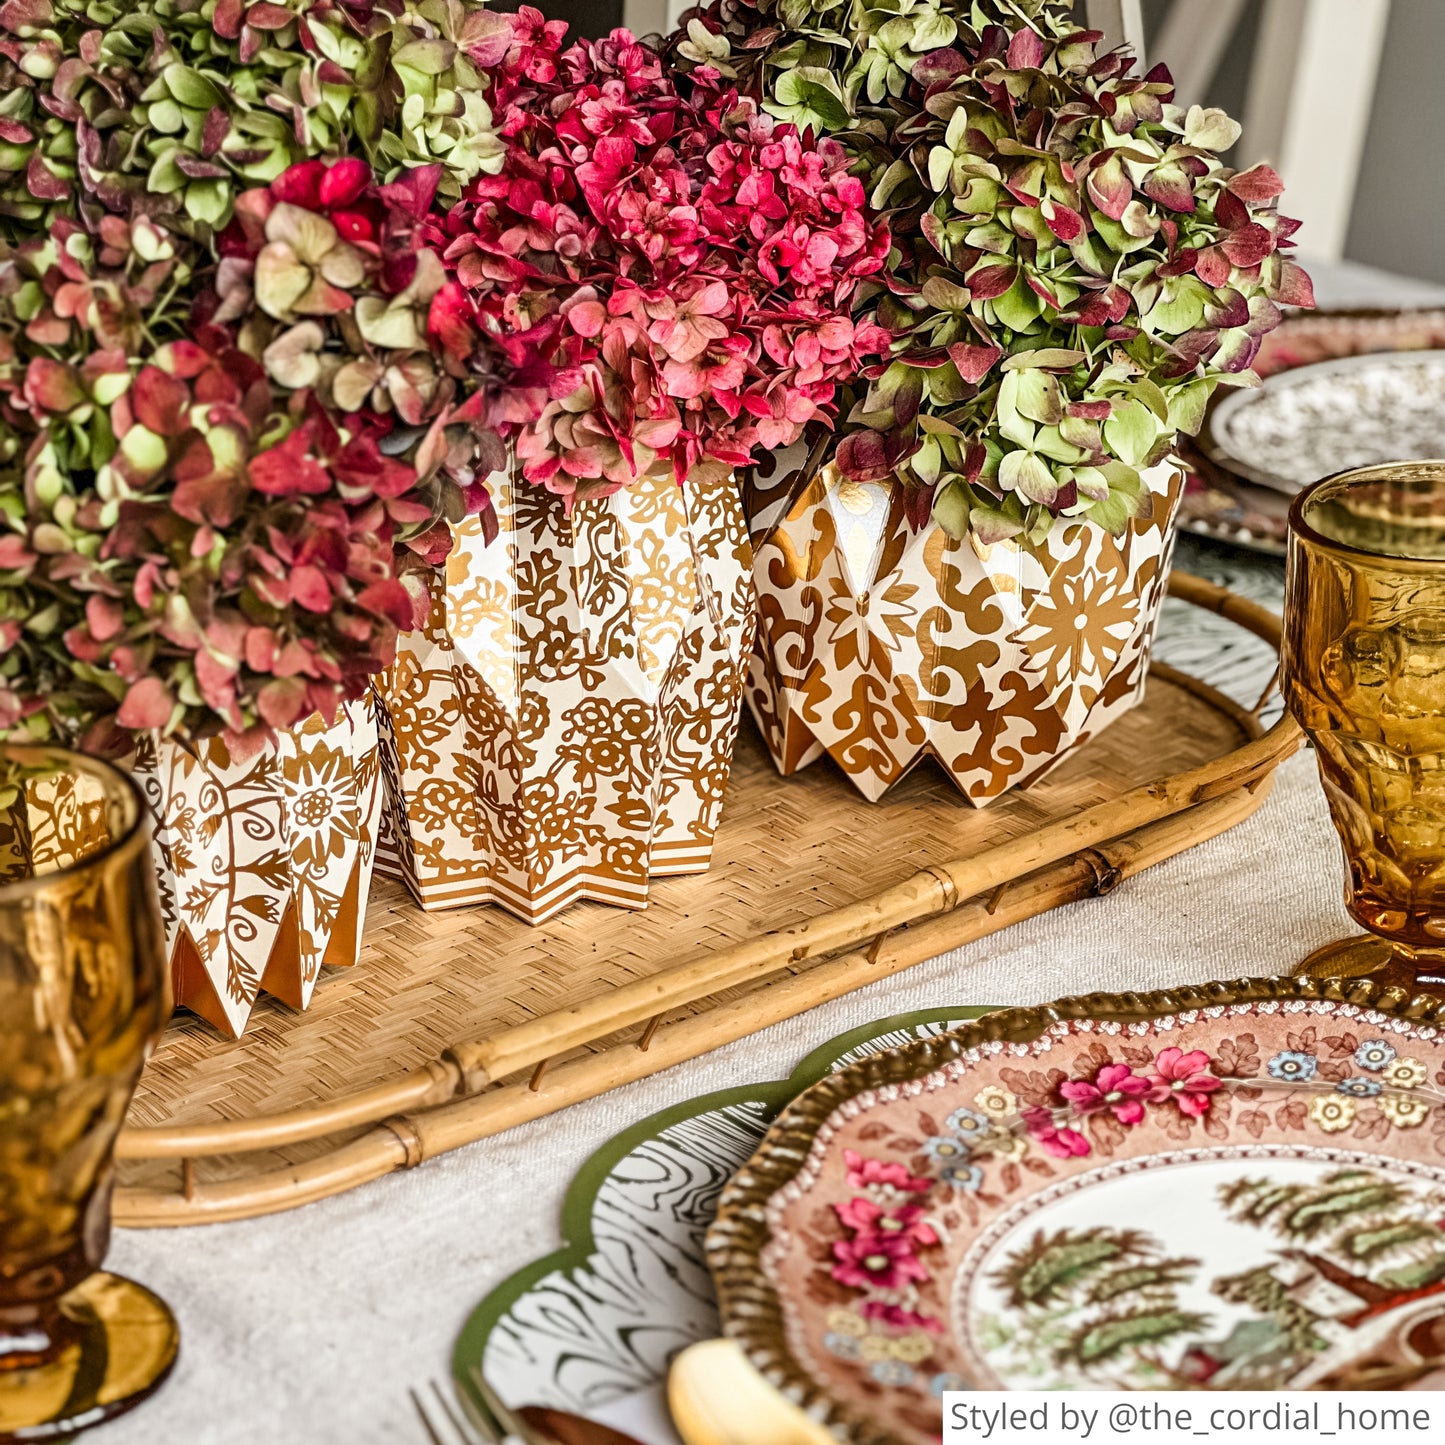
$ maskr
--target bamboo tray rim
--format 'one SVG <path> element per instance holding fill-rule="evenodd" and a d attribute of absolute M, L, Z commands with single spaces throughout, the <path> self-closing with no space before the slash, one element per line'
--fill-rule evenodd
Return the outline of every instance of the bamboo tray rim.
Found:
<path fill-rule="evenodd" d="M 120 1160 L 181 1160 L 182 1187 L 176 1191 L 122 1186 L 116 1190 L 116 1223 L 139 1227 L 210 1222 L 276 1212 L 334 1194 L 449 1150 L 733 1041 L 922 958 L 880 963 L 883 944 L 910 927 L 922 933 L 968 903 L 990 896 L 982 910 L 992 918 L 1005 885 L 1082 862 L 1092 871 L 1095 894 L 1105 892 L 1127 872 L 1182 850 L 1175 846 L 1125 870 L 1102 846 L 1146 834 L 1191 809 L 1202 829 L 1185 847 L 1233 826 L 1262 804 L 1274 768 L 1299 747 L 1303 736 L 1287 713 L 1266 730 L 1258 718 L 1275 691 L 1278 669 L 1252 711 L 1186 674 L 1156 663 L 1150 671 L 1190 690 L 1237 723 L 1248 741 L 1205 764 L 1159 778 L 968 857 L 929 866 L 873 895 L 817 915 L 798 925 L 759 934 L 680 962 L 591 999 L 480 1036 L 461 1039 L 417 1069 L 315 1106 L 221 1123 L 123 1128 L 116 1151 Z M 1197 577 L 1176 571 L 1169 580 L 1169 595 L 1224 617 L 1278 649 L 1282 621 L 1268 609 Z M 365 1131 L 315 1160 L 209 1185 L 196 1181 L 194 1160 L 221 1155 L 243 1155 L 324 1139 L 351 1131 Z M 748 983 L 761 985 L 787 1012 L 749 1010 L 717 1001 L 698 1017 L 662 1027 L 667 1013 Z M 541 1090 L 543 1075 L 561 1055 L 632 1028 L 642 1032 L 626 1043 L 556 1065 L 552 1086 Z M 636 1056 L 628 1062 L 581 1075 L 622 1050 Z M 810 976 L 832 991 L 808 998 Z M 500 1083 L 531 1070 L 528 1084 Z M 697 1027 L 713 1018 L 712 1034 Z"/>

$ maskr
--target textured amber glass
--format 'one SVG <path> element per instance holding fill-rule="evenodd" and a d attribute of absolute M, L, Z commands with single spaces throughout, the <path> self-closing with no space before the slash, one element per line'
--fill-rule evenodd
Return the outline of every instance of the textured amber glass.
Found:
<path fill-rule="evenodd" d="M 1330 478 L 1301 493 L 1292 507 L 1283 660 L 1285 694 L 1291 710 L 1315 745 L 1323 784 L 1347 860 L 1346 904 L 1354 919 L 1388 945 L 1380 958 L 1414 966 L 1415 976 L 1438 975 L 1445 962 L 1445 460 L 1371 467 Z"/>
<path fill-rule="evenodd" d="M 0 1425 L 5 1424 L 6 1402 L 76 1341 L 88 1322 L 84 1311 L 62 1308 L 62 1297 L 97 1270 L 108 1244 L 115 1139 L 145 1058 L 168 1012 L 163 938 L 139 797 L 125 776 L 98 762 L 53 749 L 0 746 Z"/>

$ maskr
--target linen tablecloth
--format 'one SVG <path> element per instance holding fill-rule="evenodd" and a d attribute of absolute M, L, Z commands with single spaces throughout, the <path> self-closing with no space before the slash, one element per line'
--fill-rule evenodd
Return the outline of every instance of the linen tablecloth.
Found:
<path fill-rule="evenodd" d="M 564 1192 L 583 1160 L 624 1127 L 674 1103 L 739 1083 L 781 1078 L 818 1043 L 884 1015 L 941 1005 L 1036 1003 L 1066 993 L 1169 985 L 1289 970 L 1304 953 L 1345 931 L 1340 856 L 1310 755 L 1283 764 L 1263 810 L 1237 829 L 1126 882 L 1107 898 L 1072 905 L 945 955 L 704 1057 L 341 1197 L 268 1219 L 185 1230 L 117 1232 L 107 1264 L 156 1288 L 180 1318 L 183 1348 L 173 1376 L 154 1399 L 90 1436 L 101 1445 L 405 1445 L 425 1439 L 405 1393 L 445 1374 L 454 1337 L 474 1305 L 502 1279 L 559 1244 L 558 1217 Z M 1246 694 L 1262 660 L 1238 644 L 1238 631 L 1171 604 L 1159 655 Z M 1282 564 L 1182 539 L 1177 563 L 1277 607 L 1282 583 Z M 1334 304 L 1443 304 L 1445 291 L 1348 266 L 1315 272 L 1320 298 Z"/>

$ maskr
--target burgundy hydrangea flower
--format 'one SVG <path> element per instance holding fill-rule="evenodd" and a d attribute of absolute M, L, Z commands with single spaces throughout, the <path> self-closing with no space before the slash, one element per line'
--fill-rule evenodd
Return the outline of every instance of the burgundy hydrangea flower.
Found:
<path fill-rule="evenodd" d="M 492 103 L 507 153 L 500 175 L 479 178 L 432 236 L 484 336 L 473 362 L 483 377 L 486 415 L 513 444 L 525 477 L 567 497 L 605 495 L 649 472 L 685 477 L 700 465 L 727 471 L 797 439 L 808 423 L 831 421 L 839 380 L 885 349 L 888 335 L 876 326 L 856 326 L 849 313 L 860 280 L 883 269 L 888 238 L 867 215 L 864 191 L 837 142 L 814 143 L 704 75 L 682 97 L 654 54 L 625 31 L 563 50 L 560 34 L 525 6 L 514 19 L 514 41 L 493 76 Z"/>
<path fill-rule="evenodd" d="M 397 635 L 427 616 L 431 578 L 451 547 L 445 516 L 486 495 L 475 479 L 485 447 L 455 405 L 458 386 L 444 331 L 429 315 L 447 283 L 439 257 L 412 243 L 435 186 L 435 175 L 413 172 L 395 186 L 374 186 L 365 165 L 344 161 L 295 166 L 270 187 L 238 197 L 236 223 L 221 237 L 219 265 L 199 277 L 192 269 L 196 251 L 144 218 L 103 217 L 93 236 L 70 221 L 0 258 L 0 641 L 0 732 L 34 734 L 42 726 L 107 750 L 127 747 L 124 729 L 226 735 L 235 751 L 365 693 L 373 675 L 393 661 Z"/>
<path fill-rule="evenodd" d="M 506 458 L 499 437 L 478 421 L 479 403 L 467 363 L 479 339 L 471 308 L 435 251 L 421 241 L 442 172 L 435 166 L 414 168 L 392 183 L 380 185 L 352 159 L 332 163 L 313 161 L 291 168 L 269 187 L 244 192 L 236 201 L 236 220 L 218 240 L 223 255 L 211 294 L 202 296 L 197 307 L 214 320 L 236 326 L 243 347 L 261 359 L 274 385 L 311 392 L 331 415 L 365 417 L 390 435 L 388 451 L 413 465 L 438 517 L 490 512 L 483 478 Z M 450 531 L 438 522 L 424 555 L 434 564 L 450 550 Z"/>

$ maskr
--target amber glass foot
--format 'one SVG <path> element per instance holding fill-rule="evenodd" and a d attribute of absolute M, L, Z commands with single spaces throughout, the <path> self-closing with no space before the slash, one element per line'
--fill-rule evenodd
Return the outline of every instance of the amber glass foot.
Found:
<path fill-rule="evenodd" d="M 75 1329 L 75 1336 L 52 1360 L 25 1367 L 0 1369 L 0 1443 L 42 1441 L 62 1438 L 123 1413 L 147 1397 L 164 1379 L 178 1355 L 178 1326 L 168 1307 L 154 1294 L 139 1284 L 106 1272 L 96 1272 L 64 1297 L 59 1308 Z"/>
<path fill-rule="evenodd" d="M 1294 976 L 1368 978 L 1380 983 L 1426 993 L 1445 994 L 1445 954 L 1424 954 L 1398 948 L 1373 934 L 1360 934 L 1324 946 L 1311 953 L 1294 968 Z"/>

